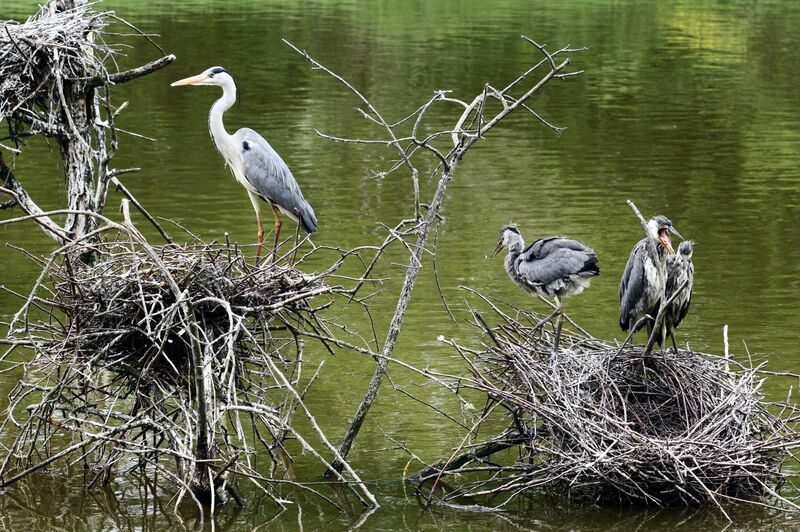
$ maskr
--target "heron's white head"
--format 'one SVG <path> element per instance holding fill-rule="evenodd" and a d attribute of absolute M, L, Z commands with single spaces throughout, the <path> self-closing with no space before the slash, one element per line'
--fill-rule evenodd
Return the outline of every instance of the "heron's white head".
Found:
<path fill-rule="evenodd" d="M 507 247 L 512 250 L 521 251 L 524 246 L 524 242 L 517 227 L 513 225 L 502 228 L 500 235 L 500 239 L 495 249 L 489 258 L 495 257 L 503 248 Z"/>
<path fill-rule="evenodd" d="M 647 222 L 647 228 L 648 236 L 653 240 L 663 246 L 666 251 L 671 254 L 674 254 L 674 250 L 671 243 L 670 232 L 682 239 L 684 239 L 673 226 L 671 221 L 663 215 L 657 215 Z"/>
<path fill-rule="evenodd" d="M 191 85 L 210 85 L 219 86 L 223 88 L 236 88 L 232 77 L 223 67 L 215 66 L 207 69 L 200 74 L 182 79 L 172 83 L 171 87 Z"/>

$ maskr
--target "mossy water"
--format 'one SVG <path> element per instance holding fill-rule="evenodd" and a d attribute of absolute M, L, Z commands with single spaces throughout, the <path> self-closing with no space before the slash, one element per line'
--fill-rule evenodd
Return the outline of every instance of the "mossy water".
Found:
<path fill-rule="evenodd" d="M 623 337 L 616 327 L 618 281 L 627 256 L 641 229 L 624 202 L 631 197 L 646 214 L 666 213 L 683 235 L 697 241 L 695 299 L 679 335 L 696 348 L 722 352 L 722 324 L 730 324 L 733 355 L 746 359 L 744 343 L 756 359 L 769 358 L 772 370 L 799 371 L 794 322 L 800 313 L 800 250 L 796 243 L 800 196 L 797 59 L 792 47 L 800 35 L 800 7 L 789 4 L 666 2 L 636 3 L 578 1 L 558 3 L 344 2 L 116 2 L 104 4 L 148 32 L 160 33 L 159 45 L 179 58 L 171 68 L 118 90 L 117 100 L 131 102 L 119 125 L 159 139 L 156 143 L 126 138 L 115 164 L 145 168 L 124 182 L 154 214 L 174 218 L 204 238 L 255 242 L 255 223 L 247 197 L 225 169 L 208 136 L 206 122 L 213 91 L 169 89 L 170 82 L 218 63 L 234 73 L 242 102 L 226 116 L 227 128 L 252 127 L 263 134 L 289 164 L 320 219 L 317 243 L 350 246 L 379 241 L 383 233 L 377 222 L 392 224 L 410 212 L 410 185 L 405 178 L 370 179 L 367 171 L 385 166 L 391 152 L 329 143 L 315 136 L 314 130 L 358 136 L 370 127 L 351 108 L 354 102 L 342 89 L 312 70 L 280 40 L 290 40 L 353 81 L 390 117 L 401 118 L 437 89 L 454 89 L 464 97 L 475 95 L 486 81 L 506 82 L 538 52 L 518 37 L 524 33 L 550 45 L 588 46 L 574 61 L 586 73 L 574 80 L 547 88 L 534 102 L 536 109 L 567 130 L 559 137 L 522 114 L 502 126 L 466 159 L 448 192 L 438 258 L 442 287 L 454 313 L 463 323 L 468 295 L 457 286 L 468 285 L 524 305 L 541 305 L 514 288 L 497 261 L 486 261 L 501 228 L 513 219 L 530 236 L 561 233 L 590 244 L 598 252 L 602 274 L 588 291 L 569 302 L 569 313 L 598 338 Z M 688 517 L 691 528 L 722 525 L 713 514 L 549 507 L 536 502 L 498 517 L 446 510 L 425 511 L 403 495 L 401 478 L 408 456 L 383 435 L 388 433 L 427 460 L 435 460 L 461 439 L 451 423 L 386 386 L 351 456 L 385 506 L 366 522 L 372 528 L 422 527 L 501 528 L 516 523 L 526 527 L 614 528 L 674 526 Z M 139 487 L 118 483 L 115 494 L 83 493 L 78 471 L 74 483 L 61 477 L 6 494 L 3 510 L 9 526 L 166 527 L 169 519 L 155 507 L 141 505 Z M 469 339 L 475 331 L 452 323 L 438 298 L 430 266 L 423 271 L 395 355 L 416 365 L 456 370 L 463 362 L 435 339 L 440 335 Z M 329 359 L 308 403 L 333 439 L 343 431 L 372 373 L 373 361 L 345 353 Z M 16 160 L 16 172 L 43 206 L 58 206 L 58 154 L 35 142 Z M 2 252 L 2 284 L 24 292 L 38 274 L 24 258 L 7 247 Z M 379 332 L 389 319 L 403 270 L 387 262 L 381 274 L 391 277 L 373 303 Z M 31 225 L 0 228 L 0 240 L 48 254 L 53 245 Z M 266 500 L 240 512 L 224 511 L 218 523 L 244 528 L 263 522 L 274 508 Z M 347 518 L 313 505 L 302 514 L 306 526 L 348 526 Z M 35 2 L 5 1 L 1 18 L 23 18 L 35 10 Z M 440 391 L 416 388 L 411 391 L 444 408 L 453 408 L 452 399 Z M 157 57 L 158 52 L 138 40 L 130 64 Z M 748 512 L 735 517 L 742 528 L 756 528 L 765 516 Z M 2 293 L 0 314 L 12 314 L 20 302 Z M 334 308 L 342 320 L 364 319 L 358 309 Z M 289 512 L 277 521 L 287 529 L 297 526 L 298 512 Z M 314 480 L 320 471 L 298 466 L 298 476 Z M 775 382 L 768 391 L 784 396 L 786 383 Z M 13 386 L 15 375 L 4 376 L 3 391 Z M 394 369 L 395 380 L 401 384 L 411 377 Z"/>

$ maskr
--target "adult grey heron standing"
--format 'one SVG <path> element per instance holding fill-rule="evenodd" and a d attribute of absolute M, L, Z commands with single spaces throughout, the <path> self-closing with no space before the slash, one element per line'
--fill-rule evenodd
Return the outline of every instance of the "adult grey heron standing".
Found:
<path fill-rule="evenodd" d="M 668 335 L 672 338 L 673 347 L 677 353 L 677 347 L 674 334 L 676 329 L 682 322 L 688 312 L 691 302 L 693 286 L 694 268 L 692 260 L 694 241 L 686 240 L 681 242 L 676 254 L 667 257 L 667 277 L 664 300 L 669 300 L 682 285 L 686 283 L 684 288 L 673 300 L 667 308 L 664 317 Z M 659 334 L 657 341 L 661 345 L 664 340 Z"/>
<path fill-rule="evenodd" d="M 317 230 L 317 220 L 313 209 L 305 199 L 295 179 L 285 162 L 261 135 L 249 128 L 243 128 L 231 135 L 224 129 L 223 114 L 236 102 L 236 86 L 232 77 L 224 68 L 218 66 L 210 68 L 198 75 L 176 81 L 170 86 L 199 85 L 210 85 L 222 87 L 223 94 L 211 107 L 209 117 L 209 128 L 212 140 L 236 179 L 247 191 L 255 212 L 258 228 L 258 246 L 256 256 L 257 264 L 262 249 L 264 233 L 261 218 L 261 199 L 269 204 L 275 220 L 275 236 L 272 259 L 275 260 L 281 227 L 279 211 L 297 223 L 309 234 Z"/>
<path fill-rule="evenodd" d="M 636 326 L 640 319 L 646 315 L 655 318 L 665 293 L 667 277 L 667 256 L 674 253 L 671 242 L 670 233 L 682 238 L 669 219 L 662 215 L 657 215 L 646 223 L 647 235 L 634 246 L 629 257 L 621 279 L 619 295 L 620 299 L 620 326 L 622 330 L 636 332 L 642 325 Z M 648 321 L 648 331 L 652 330 L 652 322 Z"/>
<path fill-rule="evenodd" d="M 555 299 L 555 309 L 549 319 L 556 315 L 556 335 L 552 352 L 557 352 L 563 321 L 563 307 L 562 298 L 580 293 L 589 286 L 592 278 L 600 273 L 597 257 L 594 251 L 580 242 L 559 236 L 554 236 L 538 239 L 526 248 L 524 241 L 516 226 L 507 226 L 501 230 L 499 243 L 489 258 L 496 256 L 504 247 L 508 247 L 508 254 L 505 260 L 505 268 L 510 278 L 526 292 Z"/>

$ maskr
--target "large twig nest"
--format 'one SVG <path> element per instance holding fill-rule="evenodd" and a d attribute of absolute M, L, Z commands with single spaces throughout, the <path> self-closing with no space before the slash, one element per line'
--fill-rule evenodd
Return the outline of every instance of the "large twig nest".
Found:
<path fill-rule="evenodd" d="M 46 111 L 56 102 L 61 102 L 67 84 L 86 83 L 91 77 L 108 75 L 102 60 L 115 52 L 101 40 L 100 33 L 107 24 L 108 12 L 95 12 L 91 3 L 62 1 L 48 3 L 24 23 L 0 22 L 0 118 L 22 113 L 29 119 L 40 119 L 47 122 Z M 40 116 L 39 111 L 45 112 L 45 116 Z"/>
<path fill-rule="evenodd" d="M 291 327 L 291 321 L 312 320 L 313 316 L 308 301 L 311 297 L 333 291 L 319 276 L 306 275 L 293 268 L 279 265 L 256 268 L 248 265 L 243 255 L 231 248 L 197 245 L 179 247 L 172 245 L 158 249 L 158 261 L 143 250 L 132 249 L 124 244 L 111 243 L 99 247 L 105 252 L 93 267 L 70 268 L 68 260 L 54 274 L 56 281 L 54 297 L 66 312 L 70 323 L 63 336 L 58 335 L 52 353 L 78 363 L 94 365 L 102 364 L 106 369 L 123 373 L 137 380 L 143 378 L 188 385 L 193 336 L 197 334 L 179 310 L 179 301 L 167 277 L 174 279 L 180 294 L 180 302 L 187 304 L 202 334 L 202 345 L 214 351 L 216 358 L 244 361 L 251 355 L 253 337 L 264 341 L 271 353 L 278 356 L 285 340 L 273 339 L 270 327 Z"/>
<path fill-rule="evenodd" d="M 499 402 L 512 417 L 509 429 L 497 441 L 519 441 L 520 458 L 511 466 L 489 466 L 492 478 L 466 482 L 459 495 L 516 494 L 539 489 L 565 497 L 608 503 L 640 503 L 660 505 L 718 505 L 731 500 L 754 500 L 766 495 L 777 496 L 777 489 L 787 474 L 782 467 L 800 444 L 791 416 L 798 412 L 795 406 L 767 402 L 761 390 L 764 373 L 762 366 L 747 367 L 725 358 L 686 350 L 653 353 L 645 357 L 640 346 L 621 348 L 583 334 L 567 334 L 556 357 L 551 354 L 553 335 L 533 328 L 542 316 L 515 311 L 505 312 L 494 306 L 503 323 L 489 330 L 482 318 L 477 321 L 488 335 L 482 349 L 457 348 L 469 361 L 473 377 L 460 385 L 485 393 L 492 402 Z"/>
<path fill-rule="evenodd" d="M 7 485 L 75 452 L 90 474 L 87 483 L 108 482 L 117 474 L 160 471 L 160 478 L 199 498 L 235 494 L 228 479 L 240 474 L 269 486 L 271 478 L 255 464 L 271 460 L 271 472 L 291 461 L 284 443 L 293 439 L 327 468 L 331 466 L 293 424 L 296 410 L 311 418 L 302 397 L 318 374 L 303 372 L 305 339 L 337 344 L 311 299 L 323 295 L 323 303 L 344 289 L 325 282 L 341 264 L 341 259 L 317 274 L 303 273 L 294 265 L 268 263 L 254 268 L 236 246 L 198 243 L 152 247 L 131 227 L 130 239 L 102 240 L 92 244 L 94 264 L 87 265 L 76 259 L 80 252 L 58 252 L 41 265 L 44 271 L 23 306 L 10 323 L 9 341 L 15 347 L 6 351 L 0 361 L 12 364 L 14 348 L 31 348 L 34 354 L 24 365 L 25 375 L 9 395 L 10 404 L 0 429 L 14 434 L 0 467 L 0 485 Z M 50 445 L 67 435 L 74 445 Z M 325 437 L 314 425 L 317 437 Z"/>

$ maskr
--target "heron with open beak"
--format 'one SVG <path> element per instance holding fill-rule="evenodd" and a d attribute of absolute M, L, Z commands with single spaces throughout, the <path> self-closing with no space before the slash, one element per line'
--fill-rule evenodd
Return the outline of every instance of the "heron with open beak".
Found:
<path fill-rule="evenodd" d="M 665 294 L 667 278 L 667 256 L 674 254 L 670 235 L 673 234 L 684 240 L 668 218 L 662 215 L 658 215 L 649 220 L 646 225 L 646 236 L 635 244 L 630 254 L 620 282 L 620 328 L 626 332 L 641 328 L 641 323 L 637 328 L 637 324 L 646 314 L 655 319 Z M 652 331 L 653 321 L 648 319 L 647 326 L 648 331 Z"/>

